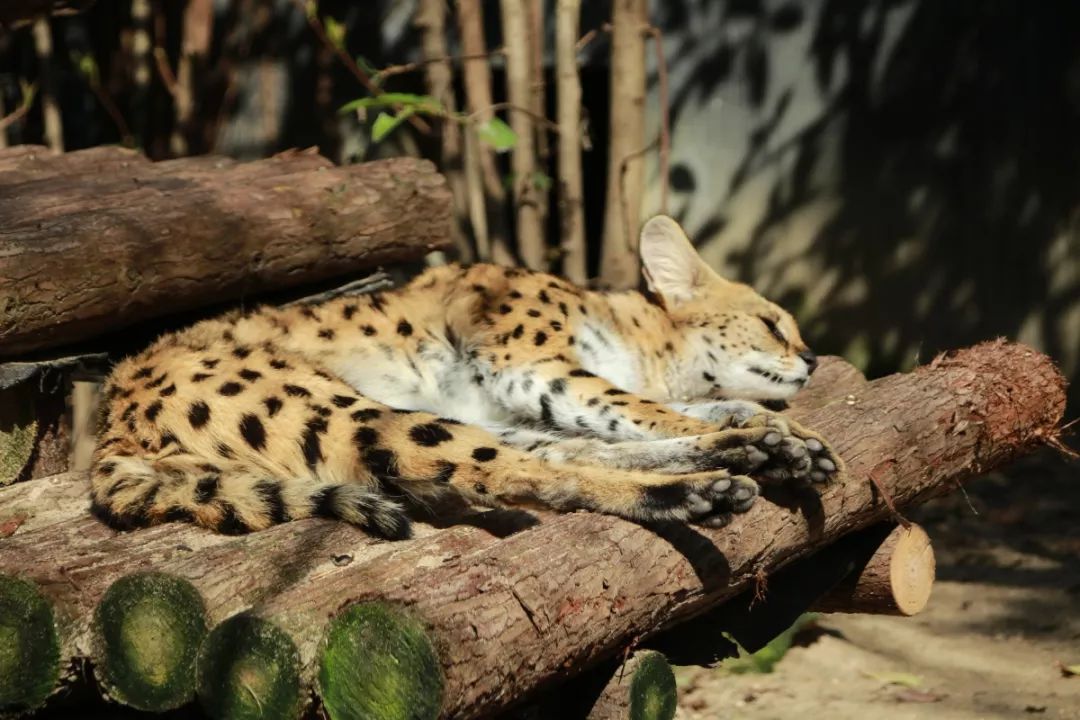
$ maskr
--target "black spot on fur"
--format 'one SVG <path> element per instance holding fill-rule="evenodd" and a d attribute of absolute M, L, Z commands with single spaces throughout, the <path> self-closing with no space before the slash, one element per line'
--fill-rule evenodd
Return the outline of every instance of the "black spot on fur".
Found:
<path fill-rule="evenodd" d="M 681 505 L 686 502 L 687 492 L 686 486 L 680 483 L 670 483 L 670 484 L 646 486 L 641 488 L 642 498 L 642 504 L 649 509 L 668 509 Z"/>
<path fill-rule="evenodd" d="M 189 422 L 194 429 L 199 429 L 206 425 L 210 418 L 210 407 L 204 402 L 198 401 L 191 404 L 188 411 L 188 418 Z"/>
<path fill-rule="evenodd" d="M 437 474 L 434 479 L 435 484 L 445 485 L 449 484 L 457 469 L 457 465 L 451 462 L 445 461 L 439 461 L 437 465 L 439 469 Z"/>
<path fill-rule="evenodd" d="M 561 322 L 555 320 L 551 320 L 549 324 L 554 331 L 560 331 L 564 328 Z"/>
<path fill-rule="evenodd" d="M 220 360 L 218 359 L 204 359 L 200 362 L 203 366 L 209 369 L 213 369 L 219 364 Z"/>
<path fill-rule="evenodd" d="M 349 396 L 339 395 L 334 395 L 332 398 L 332 402 L 336 407 L 344 409 L 351 406 L 357 402 L 357 398 Z"/>
<path fill-rule="evenodd" d="M 551 399 L 549 395 L 545 394 L 540 397 L 541 416 L 540 419 L 542 424 L 545 426 L 550 427 L 554 425 L 554 420 L 551 405 Z"/>
<path fill-rule="evenodd" d="M 153 380 L 146 384 L 145 389 L 154 389 L 161 386 L 167 379 L 168 376 L 167 373 L 163 373 Z"/>
<path fill-rule="evenodd" d="M 232 381 L 224 383 L 218 388 L 218 392 L 220 395 L 229 397 L 238 395 L 245 388 L 242 384 Z"/>
<path fill-rule="evenodd" d="M 291 397 L 311 397 L 311 392 L 303 387 L 291 384 L 285 384 L 283 387 L 284 392 Z"/>
<path fill-rule="evenodd" d="M 507 304 L 501 304 L 498 309 L 500 314 L 504 315 L 508 314 L 512 311 L 512 307 Z"/>
<path fill-rule="evenodd" d="M 256 415 L 248 413 L 243 415 L 239 424 L 239 430 L 241 435 L 250 447 L 256 450 L 262 450 L 266 445 L 266 432 L 262 423 Z"/>
<path fill-rule="evenodd" d="M 362 448 L 370 447 L 374 445 L 378 442 L 379 436 L 378 432 L 370 427 L 364 426 L 356 429 L 353 438 L 355 444 Z"/>
<path fill-rule="evenodd" d="M 600 402 L 599 398 L 593 397 L 588 400 L 586 404 L 590 407 L 593 407 L 599 404 Z"/>
<path fill-rule="evenodd" d="M 98 465 L 96 469 L 97 474 L 101 476 L 108 477 L 112 475 L 116 468 L 116 463 L 112 462 L 106 462 Z"/>
<path fill-rule="evenodd" d="M 377 334 L 377 330 L 373 326 L 369 324 L 361 325 L 361 330 L 365 336 L 373 336 Z"/>
<path fill-rule="evenodd" d="M 197 481 L 194 498 L 197 503 L 204 504 L 211 502 L 216 496 L 218 492 L 220 483 L 220 476 L 215 473 L 204 476 Z"/>
<path fill-rule="evenodd" d="M 496 448 L 488 447 L 480 447 L 475 449 L 474 449 L 471 455 L 473 459 L 479 462 L 488 462 L 492 460 L 497 456 L 498 452 Z"/>
<path fill-rule="evenodd" d="M 410 337 L 413 333 L 413 327 L 407 320 L 401 319 L 397 326 L 397 333 L 404 337 Z"/>
<path fill-rule="evenodd" d="M 482 483 L 476 482 L 473 487 L 474 491 L 479 495 L 485 495 L 489 493 L 485 485 Z"/>
<path fill-rule="evenodd" d="M 516 339 L 520 338 L 523 334 L 524 330 L 524 325 L 518 324 L 514 329 L 511 334 Z"/>
<path fill-rule="evenodd" d="M 334 330 L 328 328 L 324 328 L 319 330 L 317 334 L 320 338 L 328 340 L 333 340 L 335 336 Z"/>
<path fill-rule="evenodd" d="M 710 382 L 714 382 L 715 380 L 715 376 L 707 372 L 703 372 L 703 377 L 706 381 Z"/>
<path fill-rule="evenodd" d="M 343 316 L 345 320 L 351 320 L 358 308 L 357 304 L 348 304 L 343 307 Z"/>
<path fill-rule="evenodd" d="M 573 377 L 585 377 L 587 378 L 596 377 L 595 374 L 587 370 L 580 368 L 575 368 L 570 371 L 569 375 Z"/>
<path fill-rule="evenodd" d="M 157 400 L 147 407 L 144 412 L 146 419 L 153 422 L 159 414 L 163 406 L 161 401 Z"/>
<path fill-rule="evenodd" d="M 336 485 L 332 485 L 323 488 L 312 494 L 310 499 L 312 503 L 312 514 L 319 517 L 332 518 L 337 517 L 337 497 L 341 487 Z"/>
<path fill-rule="evenodd" d="M 137 402 L 131 402 L 123 412 L 120 419 L 123 421 L 127 421 L 138 408 L 140 404 Z"/>
<path fill-rule="evenodd" d="M 616 388 L 610 388 L 604 392 L 605 395 L 610 396 L 616 396 L 628 394 L 620 389 Z"/>
<path fill-rule="evenodd" d="M 614 419 L 609 422 L 608 427 L 609 431 L 613 432 L 617 429 L 618 425 L 618 420 Z"/>
<path fill-rule="evenodd" d="M 324 418 L 330 417 L 332 415 L 332 411 L 325 406 L 317 404 L 312 404 L 308 407 L 315 412 L 320 416 Z"/>
<path fill-rule="evenodd" d="M 195 520 L 193 513 L 185 508 L 178 506 L 174 506 L 167 509 L 163 515 L 163 519 L 167 522 L 192 522 Z"/>
<path fill-rule="evenodd" d="M 214 376 L 212 374 L 202 373 L 196 373 L 191 376 L 191 381 L 195 383 L 201 382 Z"/>
<path fill-rule="evenodd" d="M 541 290 L 538 295 L 538 299 L 543 303 L 548 304 L 551 302 L 548 294 L 545 290 Z"/>
<path fill-rule="evenodd" d="M 519 299 L 523 297 L 519 291 L 515 290 L 511 290 L 508 294 L 509 297 L 513 299 Z"/>
<path fill-rule="evenodd" d="M 539 310 L 533 309 L 527 310 L 527 315 L 534 318 L 539 318 L 543 314 Z"/>
<path fill-rule="evenodd" d="M 367 468 L 375 477 L 380 479 L 393 478 L 396 474 L 397 457 L 392 451 L 382 448 L 373 448 L 365 451 L 362 457 L 363 462 Z"/>
<path fill-rule="evenodd" d="M 273 523 L 278 524 L 286 522 L 290 519 L 286 509 L 282 494 L 282 489 L 279 483 L 269 480 L 265 480 L 258 483 L 254 486 L 255 492 L 260 496 L 266 508 L 267 513 Z"/>
<path fill-rule="evenodd" d="M 271 367 L 278 370 L 287 369 L 290 367 L 285 361 L 278 359 L 274 358 L 269 361 Z"/>
<path fill-rule="evenodd" d="M 323 460 L 321 445 L 320 433 L 317 425 L 313 425 L 311 420 L 309 420 L 302 435 L 301 442 L 301 449 L 307 466 L 312 469 Z"/>
<path fill-rule="evenodd" d="M 239 518 L 234 507 L 228 503 L 222 503 L 222 509 L 223 513 L 222 517 L 215 526 L 215 530 L 219 533 L 227 535 L 235 535 L 246 534 L 252 530 Z"/>
<path fill-rule="evenodd" d="M 216 452 L 223 457 L 227 459 L 232 459 L 235 457 L 235 453 L 230 446 L 222 442 L 218 442 L 215 447 Z"/>
<path fill-rule="evenodd" d="M 554 380 L 549 383 L 549 388 L 552 394 L 561 394 L 565 392 L 567 383 L 565 379 L 560 378 Z"/>
<path fill-rule="evenodd" d="M 232 350 L 232 353 L 236 358 L 243 359 L 247 358 L 251 354 L 251 349 L 245 346 L 238 346 Z"/>
<path fill-rule="evenodd" d="M 385 302 L 381 293 L 372 293 L 367 296 L 372 308 L 378 312 L 385 314 Z"/>
<path fill-rule="evenodd" d="M 178 443 L 178 438 L 170 432 L 165 432 L 161 435 L 160 442 L 160 446 L 164 447 L 170 444 Z"/>
<path fill-rule="evenodd" d="M 245 368 L 238 373 L 241 378 L 246 381 L 252 382 L 261 378 L 262 374 L 255 370 Z"/>
<path fill-rule="evenodd" d="M 151 376 L 153 372 L 154 368 L 152 367 L 142 367 L 132 375 L 132 379 L 135 380 L 147 378 Z"/>
<path fill-rule="evenodd" d="M 564 302 L 559 302 L 558 305 L 559 308 L 564 317 L 568 317 L 569 312 L 568 311 L 568 305 Z"/>
<path fill-rule="evenodd" d="M 391 411 L 395 414 L 399 414 L 403 415 L 408 414 L 412 414 L 417 411 L 410 409 L 399 408 L 395 408 Z"/>
<path fill-rule="evenodd" d="M 263 403 L 266 407 L 268 411 L 268 416 L 272 418 L 279 412 L 283 405 L 282 401 L 276 397 L 269 397 L 263 400 Z"/>
<path fill-rule="evenodd" d="M 410 430 L 410 438 L 419 445 L 427 447 L 433 447 L 445 442 L 453 439 L 453 435 L 441 425 L 434 423 L 426 423 L 413 426 Z"/>
<path fill-rule="evenodd" d="M 159 394 L 163 397 L 167 397 L 173 395 L 176 390 L 175 384 L 170 384 L 170 385 L 162 389 Z"/>
<path fill-rule="evenodd" d="M 534 344 L 537 346 L 542 346 L 547 340 L 547 335 L 542 331 L 537 331 L 534 338 Z"/>
<path fill-rule="evenodd" d="M 382 414 L 379 409 L 371 408 L 365 408 L 353 412 L 350 417 L 354 420 L 360 422 L 367 422 L 379 418 Z"/>

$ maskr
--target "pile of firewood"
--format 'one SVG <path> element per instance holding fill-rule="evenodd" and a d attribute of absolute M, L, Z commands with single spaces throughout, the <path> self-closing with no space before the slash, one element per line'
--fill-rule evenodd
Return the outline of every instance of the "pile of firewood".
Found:
<path fill-rule="evenodd" d="M 449 244 L 450 202 L 444 181 L 428 163 L 405 158 L 337 169 L 316 155 L 295 153 L 246 165 L 206 156 L 155 164 L 115 147 L 56 156 L 26 146 L 0 152 L 0 457 L 0 592 L 0 713 L 64 706 L 70 687 L 95 684 L 111 701 L 156 713 L 197 701 L 210 717 L 295 718 L 315 701 L 333 718 L 485 718 L 530 702 L 530 717 L 672 717 L 676 695 L 669 662 L 712 662 L 730 650 L 729 634 L 748 650 L 761 646 L 806 610 L 913 614 L 925 607 L 933 581 L 933 554 L 926 533 L 903 520 L 903 509 L 955 488 L 962 481 L 1054 441 L 1065 402 L 1064 381 L 1049 358 L 1021 345 L 995 341 L 943 356 L 914 371 L 870 381 L 840 359 L 827 358 L 789 412 L 830 439 L 851 470 L 848 479 L 822 491 L 771 491 L 750 512 L 715 531 L 680 524 L 646 527 L 604 515 L 467 511 L 453 523 L 418 523 L 413 540 L 385 543 L 343 523 L 306 519 L 242 537 L 223 536 L 181 523 L 118 534 L 88 516 L 85 469 L 101 357 L 216 307 L 284 288 L 319 289 L 389 262 L 414 261 Z"/>

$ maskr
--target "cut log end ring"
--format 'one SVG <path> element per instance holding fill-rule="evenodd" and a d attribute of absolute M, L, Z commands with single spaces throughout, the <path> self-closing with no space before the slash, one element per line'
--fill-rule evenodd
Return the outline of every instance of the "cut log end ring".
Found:
<path fill-rule="evenodd" d="M 210 632 L 203 644 L 198 657 L 197 690 L 200 703 L 208 715 L 219 720 L 291 720 L 300 714 L 301 694 L 299 671 L 300 660 L 296 646 L 285 632 L 269 621 L 247 614 L 238 614 L 224 621 Z"/>
<path fill-rule="evenodd" d="M 198 592 L 187 580 L 159 573 L 139 573 L 120 578 L 105 593 L 95 613 L 95 633 L 101 667 L 97 668 L 99 678 L 109 694 L 122 703 L 141 710 L 160 712 L 178 707 L 193 699 L 195 688 L 195 659 L 207 629 L 205 608 Z"/>
<path fill-rule="evenodd" d="M 382 602 L 365 602 L 349 606 L 331 621 L 321 652 L 318 680 L 322 701 L 329 716 L 334 720 L 388 720 L 405 717 L 423 720 L 437 718 L 443 703 L 444 680 L 436 652 L 422 623 L 397 608 Z"/>
<path fill-rule="evenodd" d="M 51 605 L 31 582 L 0 574 L 0 715 L 19 714 L 40 707 L 57 685 L 60 670 L 59 643 Z"/>

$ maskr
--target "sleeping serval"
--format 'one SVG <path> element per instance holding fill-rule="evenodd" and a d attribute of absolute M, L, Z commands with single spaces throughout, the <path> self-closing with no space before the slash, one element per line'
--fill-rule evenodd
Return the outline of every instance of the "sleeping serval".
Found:
<path fill-rule="evenodd" d="M 661 215 L 644 224 L 639 249 L 652 300 L 637 292 L 590 292 L 547 274 L 487 265 L 431 268 L 400 290 L 303 306 L 235 312 L 162 338 L 144 352 L 118 364 L 107 383 L 105 417 L 92 473 L 92 503 L 99 517 L 121 528 L 183 518 L 230 534 L 311 516 L 338 517 L 387 538 L 408 536 L 407 504 L 454 493 L 483 506 L 543 506 L 559 510 L 585 509 L 642 521 L 675 520 L 717 526 L 750 507 L 759 491 L 755 479 L 822 483 L 842 472 L 841 462 L 821 437 L 751 401 L 787 398 L 806 383 L 816 364 L 790 315 L 743 285 L 722 279 L 702 261 L 676 221 Z"/>

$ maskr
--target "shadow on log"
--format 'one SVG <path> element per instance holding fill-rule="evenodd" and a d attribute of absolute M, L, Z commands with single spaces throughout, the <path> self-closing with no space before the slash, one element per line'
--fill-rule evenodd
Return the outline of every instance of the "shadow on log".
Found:
<path fill-rule="evenodd" d="M 881 378 L 816 409 L 794 407 L 790 412 L 828 437 L 847 463 L 851 475 L 820 493 L 795 493 L 761 502 L 726 528 L 713 530 L 677 525 L 648 528 L 608 516 L 586 513 L 542 515 L 543 523 L 503 539 L 466 525 L 440 530 L 418 524 L 416 539 L 395 544 L 372 540 L 353 528 L 324 521 L 300 521 L 241 538 L 217 536 L 189 526 L 169 525 L 118 535 L 82 515 L 1 540 L 0 573 L 30 579 L 63 619 L 60 656 L 64 669 L 80 657 L 103 661 L 86 637 L 89 618 L 113 582 L 146 568 L 183 578 L 200 593 L 211 626 L 246 610 L 280 628 L 297 646 L 302 687 L 316 689 L 327 622 L 353 603 L 381 602 L 403 609 L 433 648 L 444 680 L 441 717 L 474 718 L 497 712 L 550 685 L 602 663 L 628 645 L 725 603 L 766 575 L 858 531 L 894 518 L 879 493 L 888 493 L 900 509 L 956 487 L 959 482 L 1055 440 L 1064 404 L 1064 381 L 1049 359 L 1021 345 L 995 342 L 952 353 L 910 373 Z M 0 500 L 17 489 L 0 490 Z"/>

